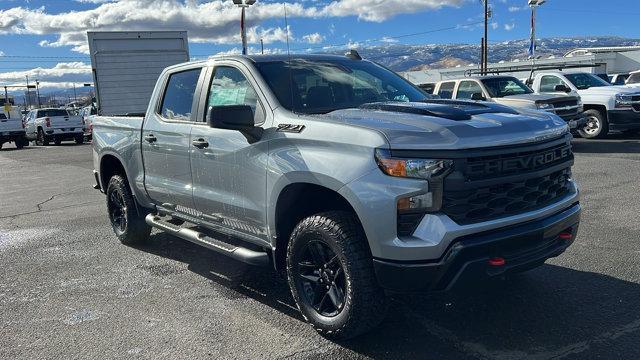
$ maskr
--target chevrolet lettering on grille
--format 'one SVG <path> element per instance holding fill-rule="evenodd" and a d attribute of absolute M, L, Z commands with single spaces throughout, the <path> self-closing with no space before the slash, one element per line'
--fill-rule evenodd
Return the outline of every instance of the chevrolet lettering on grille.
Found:
<path fill-rule="evenodd" d="M 477 163 L 468 164 L 466 174 L 472 176 L 498 174 L 501 173 L 508 173 L 520 171 L 525 171 L 538 169 L 552 163 L 554 163 L 571 156 L 571 146 L 568 145 L 563 147 L 554 149 L 546 152 L 504 159 L 489 160 Z"/>

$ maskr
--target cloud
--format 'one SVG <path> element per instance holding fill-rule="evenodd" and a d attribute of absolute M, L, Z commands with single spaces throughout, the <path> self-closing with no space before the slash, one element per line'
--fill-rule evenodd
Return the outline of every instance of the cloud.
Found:
<path fill-rule="evenodd" d="M 525 10 L 528 8 L 525 6 L 520 7 L 516 6 L 510 6 L 508 9 L 509 12 L 516 12 Z"/>
<path fill-rule="evenodd" d="M 506 31 L 510 31 L 514 29 L 516 27 L 515 23 L 510 23 L 512 24 L 504 24 L 504 28 Z"/>
<path fill-rule="evenodd" d="M 306 42 L 310 44 L 317 44 L 322 42 L 323 40 L 324 42 L 324 37 L 319 33 L 315 32 L 317 33 L 308 34 L 303 36 L 302 39 Z"/>
<path fill-rule="evenodd" d="M 83 62 L 62 62 L 50 68 L 46 68 L 38 67 L 33 69 L 22 71 L 15 71 L 0 73 L 0 82 L 12 85 L 24 85 L 27 75 L 32 82 L 37 79 L 40 83 L 40 87 L 61 87 L 72 87 L 75 82 L 76 86 L 88 82 L 92 82 L 92 76 L 91 65 Z"/>
<path fill-rule="evenodd" d="M 491 23 L 490 24 L 491 28 L 494 30 L 498 29 L 499 25 L 497 22 L 493 22 Z"/>
<path fill-rule="evenodd" d="M 187 30 L 191 42 L 202 43 L 231 44 L 240 42 L 238 29 L 239 11 L 230 1 L 172 0 L 122 0 L 118 1 L 80 0 L 82 3 L 95 3 L 95 8 L 87 10 L 76 10 L 58 13 L 48 13 L 45 7 L 34 8 L 16 7 L 0 11 L 0 34 L 16 34 L 57 35 L 55 41 L 42 41 L 40 46 L 55 47 L 68 46 L 74 51 L 87 54 L 86 31 L 142 31 L 165 30 Z M 437 9 L 446 6 L 459 6 L 466 0 L 372 0 L 364 7 L 360 1 L 350 0 L 337 0 L 329 3 L 313 2 L 300 2 L 287 4 L 287 12 L 290 18 L 328 18 L 353 16 L 365 21 L 381 22 L 398 15 Z M 248 39 L 251 43 L 258 43 L 261 37 L 264 41 L 283 42 L 286 38 L 286 31 L 279 27 L 262 27 L 262 23 L 268 21 L 282 21 L 284 12 L 283 3 L 267 2 L 258 2 L 247 11 Z"/>

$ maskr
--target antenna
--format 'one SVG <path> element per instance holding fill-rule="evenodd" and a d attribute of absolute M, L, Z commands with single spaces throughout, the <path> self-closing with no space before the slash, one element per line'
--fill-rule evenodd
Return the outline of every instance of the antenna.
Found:
<path fill-rule="evenodd" d="M 284 11 L 284 16 L 286 32 L 286 40 L 287 50 L 288 62 L 289 82 L 290 96 L 291 106 L 291 110 L 295 113 L 294 104 L 293 87 L 294 83 L 293 81 L 292 66 L 290 49 L 289 40 L 289 28 L 287 14 L 287 10 L 286 3 L 287 2 L 283 3 Z"/>

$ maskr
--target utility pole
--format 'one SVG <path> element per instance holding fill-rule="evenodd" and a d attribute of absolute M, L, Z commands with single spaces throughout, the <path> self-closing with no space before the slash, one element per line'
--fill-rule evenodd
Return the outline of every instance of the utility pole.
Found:
<path fill-rule="evenodd" d="M 27 74 L 26 77 L 26 88 L 27 88 L 26 92 L 26 96 L 27 102 L 26 100 L 27 105 L 27 109 L 31 106 L 30 101 L 29 79 Z"/>
<path fill-rule="evenodd" d="M 262 38 L 260 39 L 261 49 L 261 54 L 264 55 L 264 43 Z"/>
<path fill-rule="evenodd" d="M 489 9 L 489 0 L 484 0 L 484 42 L 483 51 L 484 49 L 483 58 L 482 75 L 486 75 L 488 68 L 488 31 Z"/>
<path fill-rule="evenodd" d="M 75 83 L 73 83 L 74 96 L 74 100 L 77 104 L 77 96 Z"/>
<path fill-rule="evenodd" d="M 5 100 L 5 107 L 9 104 L 9 100 L 8 95 L 7 86 L 4 86 Z M 11 114 L 10 110 L 7 114 L 7 118 L 10 119 L 10 112 Z"/>
<path fill-rule="evenodd" d="M 41 108 L 40 98 L 39 91 L 39 80 L 36 79 L 36 90 L 37 102 L 38 108 Z"/>

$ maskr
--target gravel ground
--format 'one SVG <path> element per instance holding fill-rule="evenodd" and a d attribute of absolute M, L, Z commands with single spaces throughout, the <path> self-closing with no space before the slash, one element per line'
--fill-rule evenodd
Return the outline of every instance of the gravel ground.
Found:
<path fill-rule="evenodd" d="M 317 335 L 299 316 L 285 282 L 270 270 L 247 267 L 192 244 L 155 231 L 149 244 L 136 249 L 118 244 L 107 221 L 103 195 L 92 189 L 91 147 L 71 145 L 27 148 L 19 151 L 6 143 L 0 157 L 0 359 L 108 358 L 343 358 L 516 359 L 527 357 L 538 359 L 591 359 L 636 358 L 640 352 L 640 185 L 640 139 L 619 136 L 602 141 L 575 140 L 576 163 L 574 174 L 582 188 L 584 210 L 578 239 L 566 253 L 537 269 L 508 280 L 479 284 L 474 287 L 425 296 L 395 296 L 387 320 L 375 331 L 357 339 L 341 343 L 330 342 Z"/>

